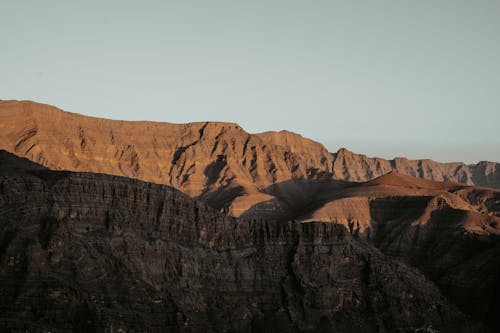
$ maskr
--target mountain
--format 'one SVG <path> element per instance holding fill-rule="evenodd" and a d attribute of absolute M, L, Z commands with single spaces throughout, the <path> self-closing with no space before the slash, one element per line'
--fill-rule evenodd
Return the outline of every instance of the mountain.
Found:
<path fill-rule="evenodd" d="M 0 207 L 1 217 L 0 258 L 4 264 L 0 281 L 5 287 L 2 323 L 23 331 L 22 325 L 63 330 L 144 330 L 199 331 L 208 326 L 209 330 L 259 331 L 265 328 L 278 331 L 318 331 L 333 327 L 342 332 L 414 331 L 430 324 L 443 332 L 478 331 L 483 323 L 493 332 L 500 330 L 500 200 L 498 163 L 486 162 L 470 165 L 419 160 L 370 158 L 342 149 L 332 155 L 320 144 L 287 131 L 249 134 L 235 124 L 214 122 L 179 124 L 117 121 L 81 116 L 33 102 L 4 101 L 0 103 L 0 148 L 9 152 L 0 152 Z M 71 321 L 83 326 L 68 326 Z"/>
<path fill-rule="evenodd" d="M 364 183 L 356 183 L 339 188 L 332 192 L 324 191 L 314 199 L 316 203 L 310 210 L 301 216 L 295 217 L 298 222 L 319 221 L 327 221 L 345 226 L 354 236 L 365 240 L 390 257 L 398 259 L 420 270 L 442 290 L 444 294 L 464 311 L 478 320 L 487 321 L 498 326 L 498 314 L 500 310 L 500 191 L 488 188 L 468 186 L 452 182 L 438 182 L 416 178 L 392 172 L 374 180 Z"/>
<path fill-rule="evenodd" d="M 414 268 L 386 256 L 339 224 L 319 222 L 309 223 L 236 220 L 219 212 L 171 187 L 110 175 L 50 170 L 4 152 L 0 152 L 0 327 L 2 331 L 57 332 L 121 332 L 147 331 L 152 332 L 214 332 L 227 331 L 250 332 L 325 332 L 412 332 L 431 328 L 444 332 L 481 332 L 484 328 L 452 305 L 434 284 Z"/>
<path fill-rule="evenodd" d="M 500 189 L 500 163 L 483 161 L 476 164 L 466 165 L 460 162 L 446 163 L 440 163 L 428 159 L 420 160 L 410 160 L 400 157 L 391 160 L 387 160 L 379 158 L 371 158 L 364 155 L 352 153 L 346 149 L 340 149 L 337 153 L 333 154 L 334 174 L 344 180 L 357 181 L 366 181 L 383 175 L 391 171 L 396 171 L 399 173 L 415 177 L 439 181 L 453 181 L 471 185 L 475 185 L 495 188 Z"/>
<path fill-rule="evenodd" d="M 391 171 L 431 180 L 460 182 L 466 184 L 500 188 L 500 168 L 498 163 L 484 162 L 469 166 L 462 163 L 439 163 L 429 160 L 412 161 L 402 158 L 387 160 L 355 154 L 345 149 L 331 154 L 321 144 L 287 131 L 249 134 L 236 124 L 216 122 L 205 122 L 182 124 L 119 121 L 88 117 L 62 111 L 52 106 L 24 101 L 0 101 L 0 148 L 33 161 L 54 170 L 64 170 L 93 172 L 130 177 L 145 181 L 173 186 L 192 197 L 206 201 L 211 207 L 238 217 L 258 205 L 268 211 L 297 210 L 295 206 L 289 206 L 274 195 L 278 186 L 282 197 L 301 199 L 304 188 L 316 190 L 317 184 L 325 180 L 350 181 L 368 181 Z M 327 186 L 334 186 L 334 181 Z"/>
<path fill-rule="evenodd" d="M 250 135 L 235 124 L 210 122 L 183 124 L 115 121 L 88 117 L 67 113 L 53 107 L 29 102 L 15 102 L 9 101 L 0 103 L 0 148 L 31 160 L 55 170 L 65 170 L 95 172 L 119 175 L 176 187 L 192 197 L 204 199 L 217 209 L 225 209 L 236 217 L 255 203 L 272 198 L 261 190 L 273 183 L 295 178 L 312 178 L 321 170 L 331 169 L 331 156 L 321 145 L 288 132 L 284 133 L 283 145 L 275 144 L 276 138 L 271 134 Z"/>
<path fill-rule="evenodd" d="M 269 191 L 275 199 L 255 205 L 241 216 L 278 221 L 294 220 L 301 223 L 322 221 L 342 225 L 355 237 L 366 241 L 390 257 L 396 258 L 418 269 L 434 282 L 453 303 L 478 320 L 496 323 L 497 314 L 500 309 L 500 191 L 491 188 L 472 186 L 454 182 L 438 182 L 392 172 L 365 183 L 328 180 L 308 181 L 294 181 L 272 185 Z"/>

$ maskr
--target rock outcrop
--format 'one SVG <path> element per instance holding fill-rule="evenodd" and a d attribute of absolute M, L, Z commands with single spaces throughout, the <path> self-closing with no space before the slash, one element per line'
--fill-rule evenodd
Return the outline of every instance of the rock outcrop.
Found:
<path fill-rule="evenodd" d="M 414 177 L 438 181 L 452 181 L 466 184 L 496 188 L 500 189 L 500 163 L 482 161 L 476 164 L 468 165 L 461 162 L 441 163 L 427 159 L 421 160 L 410 160 L 404 157 L 400 157 L 390 160 L 379 158 L 372 158 L 365 155 L 354 153 L 342 147 L 337 153 L 332 154 L 333 158 L 333 174 L 338 178 L 350 181 L 367 181 L 393 171 Z"/>
<path fill-rule="evenodd" d="M 30 102 L 0 101 L 0 147 L 26 160 L 4 152 L 0 154 L 0 249 L 3 316 L 0 323 L 22 331 L 24 326 L 42 331 L 48 327 L 64 330 L 144 330 L 199 331 L 204 325 L 215 332 L 224 329 L 250 331 L 276 324 L 276 330 L 321 330 L 325 325 L 343 331 L 411 330 L 427 323 L 450 332 L 454 320 L 466 330 L 474 326 L 466 316 L 500 331 L 500 190 L 500 164 L 486 161 L 471 165 L 420 160 L 370 158 L 342 149 L 331 155 L 322 145 L 287 131 L 249 134 L 235 124 L 210 122 L 183 124 L 114 121 L 71 114 L 47 105 Z M 86 171 L 81 173 L 51 170 Z M 238 222 L 229 216 L 241 216 Z"/>
<path fill-rule="evenodd" d="M 124 176 L 151 182 L 170 185 L 193 197 L 200 197 L 214 207 L 238 216 L 254 204 L 273 198 L 261 191 L 271 184 L 293 179 L 318 177 L 318 173 L 331 169 L 331 155 L 319 144 L 288 132 L 283 134 L 286 138 L 281 146 L 273 133 L 253 135 L 247 133 L 236 124 L 211 122 L 180 124 L 117 121 L 87 117 L 65 112 L 50 106 L 28 102 L 0 101 L 0 148 L 55 170 L 65 170 L 93 172 Z"/>
<path fill-rule="evenodd" d="M 306 185 L 327 179 L 350 181 L 367 181 L 392 171 L 417 177 L 440 181 L 451 181 L 500 188 L 500 168 L 498 163 L 484 162 L 470 166 L 460 163 L 439 163 L 428 160 L 413 161 L 402 158 L 387 160 L 355 154 L 343 148 L 332 155 L 320 144 L 287 131 L 250 134 L 235 124 L 215 122 L 180 124 L 149 122 L 130 122 L 93 118 L 65 112 L 54 107 L 32 102 L 0 101 L 0 148 L 33 161 L 51 169 L 102 173 L 129 177 L 151 182 L 173 186 L 192 197 L 205 201 L 212 207 L 238 217 L 255 206 L 269 210 L 291 210 L 274 193 L 278 184 L 281 194 L 290 197 L 301 195 L 296 193 L 284 193 L 285 189 L 297 190 L 297 184 L 301 183 Z"/>
<path fill-rule="evenodd" d="M 356 237 L 364 239 L 391 257 L 395 257 L 417 268 L 438 285 L 446 296 L 468 314 L 499 329 L 498 313 L 500 306 L 500 191 L 487 188 L 467 186 L 451 182 L 436 182 L 398 174 L 393 172 L 368 182 L 349 185 L 331 192 L 329 196 L 327 192 L 316 198 L 318 204 L 304 215 L 295 217 L 298 221 L 328 221 L 343 225 Z"/>
<path fill-rule="evenodd" d="M 126 331 L 219 332 L 223 331 L 256 332 L 266 331 L 355 332 L 410 332 L 431 327 L 442 332 L 479 332 L 483 329 L 447 301 L 437 288 L 415 269 L 386 257 L 365 241 L 357 239 L 345 227 L 331 223 L 307 223 L 234 220 L 170 187 L 109 175 L 46 170 L 1 151 L 0 156 L 0 325 L 5 331 L 23 332 L 102 331 L 115 332 Z"/>

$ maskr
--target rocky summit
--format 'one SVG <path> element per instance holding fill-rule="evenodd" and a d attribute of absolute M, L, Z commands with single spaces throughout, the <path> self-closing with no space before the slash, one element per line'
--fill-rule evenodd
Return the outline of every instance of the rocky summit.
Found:
<path fill-rule="evenodd" d="M 356 154 L 344 149 L 331 154 L 320 144 L 287 131 L 249 134 L 236 124 L 213 122 L 182 124 L 114 121 L 72 114 L 47 105 L 32 102 L 0 101 L 0 184 L 0 331 L 13 332 L 456 332 L 496 332 L 500 330 L 500 190 L 499 164 L 488 161 L 470 165 L 398 158 L 390 161 Z"/>

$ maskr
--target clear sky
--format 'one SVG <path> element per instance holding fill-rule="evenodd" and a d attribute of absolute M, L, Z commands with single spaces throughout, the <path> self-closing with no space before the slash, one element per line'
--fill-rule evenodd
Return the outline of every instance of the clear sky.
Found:
<path fill-rule="evenodd" d="M 55 105 L 65 110 L 83 114 L 117 119 L 180 122 L 211 120 L 237 122 L 250 132 L 287 129 L 319 141 L 332 151 L 344 146 L 358 153 L 389 158 L 401 156 L 449 161 L 500 160 L 500 0 L 476 0 L 312 1 L 278 0 L 226 1 L 140 1 L 0 0 L 0 99 L 28 99 Z"/>

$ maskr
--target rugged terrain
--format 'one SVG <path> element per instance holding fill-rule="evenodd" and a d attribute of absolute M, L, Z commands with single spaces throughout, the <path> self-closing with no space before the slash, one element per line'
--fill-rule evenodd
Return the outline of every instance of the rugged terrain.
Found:
<path fill-rule="evenodd" d="M 486 162 L 470 165 L 398 158 L 390 161 L 356 154 L 344 149 L 332 154 L 319 144 L 288 131 L 249 134 L 235 124 L 211 122 L 180 124 L 117 121 L 81 116 L 33 102 L 0 101 L 0 148 L 12 153 L 0 152 L 0 247 L 3 325 L 56 330 L 144 330 L 199 331 L 206 327 L 213 331 L 258 331 L 262 329 L 355 332 L 413 331 L 428 324 L 442 332 L 481 331 L 484 323 L 491 332 L 500 331 L 500 190 L 500 169 L 498 163 Z"/>
<path fill-rule="evenodd" d="M 448 301 L 434 285 L 415 269 L 385 256 L 364 241 L 357 239 L 344 226 L 332 223 L 307 223 L 234 220 L 170 187 L 126 178 L 99 174 L 52 171 L 0 151 L 0 326 L 5 331 L 55 332 L 72 331 L 175 331 L 184 332 L 259 331 L 413 332 L 417 329 L 431 327 L 442 332 L 477 332 L 483 329 Z"/>
<path fill-rule="evenodd" d="M 440 181 L 453 181 L 468 184 L 500 188 L 500 168 L 498 163 L 484 162 L 469 166 L 462 163 L 439 163 L 429 160 L 412 161 L 402 158 L 387 160 L 355 154 L 345 149 L 331 154 L 320 144 L 287 131 L 249 134 L 236 124 L 215 122 L 180 124 L 149 122 L 128 122 L 87 117 L 62 111 L 52 106 L 25 101 L 0 101 L 0 148 L 55 170 L 65 170 L 103 173 L 124 176 L 175 187 L 192 197 L 205 200 L 210 206 L 238 217 L 257 204 L 276 199 L 272 188 L 277 184 L 285 184 L 281 192 L 291 186 L 289 196 L 300 195 L 296 186 L 298 181 L 308 182 L 329 179 L 352 181 L 367 181 L 392 171 L 417 177 Z M 290 209 L 288 206 L 275 209 Z"/>
<path fill-rule="evenodd" d="M 415 178 L 393 172 L 368 182 L 348 185 L 328 191 L 320 191 L 318 196 L 311 198 L 315 204 L 308 212 L 295 218 L 300 222 L 315 221 L 329 221 L 346 226 L 354 236 L 367 240 L 387 255 L 398 258 L 419 269 L 430 279 L 435 282 L 448 297 L 463 310 L 479 320 L 496 322 L 500 310 L 500 191 L 487 188 L 467 186 L 451 182 L 437 182 Z"/>

